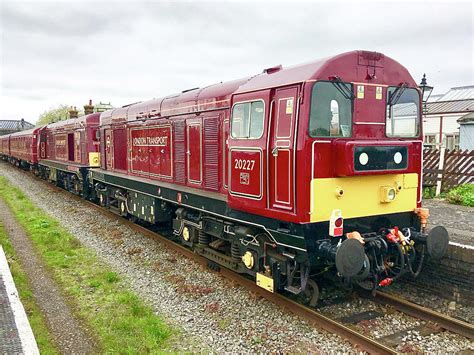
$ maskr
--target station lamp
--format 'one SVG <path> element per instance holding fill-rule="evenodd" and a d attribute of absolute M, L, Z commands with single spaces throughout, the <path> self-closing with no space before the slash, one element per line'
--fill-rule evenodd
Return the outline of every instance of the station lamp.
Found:
<path fill-rule="evenodd" d="M 419 85 L 419 88 L 422 92 L 422 98 L 425 114 L 426 112 L 426 104 L 433 90 L 433 87 L 428 85 L 427 82 L 426 78 L 426 74 L 423 74 L 423 77 Z"/>

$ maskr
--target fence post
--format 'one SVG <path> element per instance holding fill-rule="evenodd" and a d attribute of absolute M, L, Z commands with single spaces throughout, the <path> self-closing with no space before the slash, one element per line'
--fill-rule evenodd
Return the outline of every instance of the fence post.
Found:
<path fill-rule="evenodd" d="M 443 172 L 444 167 L 445 153 L 445 151 L 446 149 L 444 145 L 441 145 L 440 150 L 440 156 L 438 170 L 440 170 L 442 172 L 437 174 L 436 188 L 436 192 L 435 195 L 438 196 L 441 192 L 442 182 L 444 170 Z"/>

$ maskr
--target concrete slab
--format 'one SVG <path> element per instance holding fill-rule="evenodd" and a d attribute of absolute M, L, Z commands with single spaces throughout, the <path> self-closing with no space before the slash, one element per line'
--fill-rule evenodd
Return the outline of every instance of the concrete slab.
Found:
<path fill-rule="evenodd" d="M 16 288 L 2 247 L 0 245 L 0 354 L 39 354 L 38 347 L 24 309 L 20 299 Z"/>

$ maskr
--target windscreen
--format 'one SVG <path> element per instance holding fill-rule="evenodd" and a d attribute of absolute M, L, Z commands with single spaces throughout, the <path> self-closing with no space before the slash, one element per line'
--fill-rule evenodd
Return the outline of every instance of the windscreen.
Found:
<path fill-rule="evenodd" d="M 390 137 L 415 137 L 419 135 L 419 94 L 417 90 L 412 88 L 394 87 L 389 87 L 387 91 L 386 122 L 386 135 Z"/>
<path fill-rule="evenodd" d="M 352 125 L 352 100 L 350 95 L 352 95 L 352 85 L 348 83 L 318 82 L 314 84 L 312 91 L 311 108 L 309 124 L 309 135 L 312 137 L 350 137 Z"/>

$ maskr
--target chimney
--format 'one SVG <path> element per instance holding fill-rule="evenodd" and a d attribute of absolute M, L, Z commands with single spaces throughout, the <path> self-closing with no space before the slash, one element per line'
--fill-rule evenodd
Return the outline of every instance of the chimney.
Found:
<path fill-rule="evenodd" d="M 78 109 L 77 111 L 76 107 L 70 107 L 72 108 L 68 111 L 69 113 L 69 117 L 72 118 L 78 118 Z"/>
<path fill-rule="evenodd" d="M 89 100 L 89 104 L 88 105 L 84 105 L 84 114 L 87 115 L 94 113 L 94 106 L 92 104 L 92 100 Z"/>

